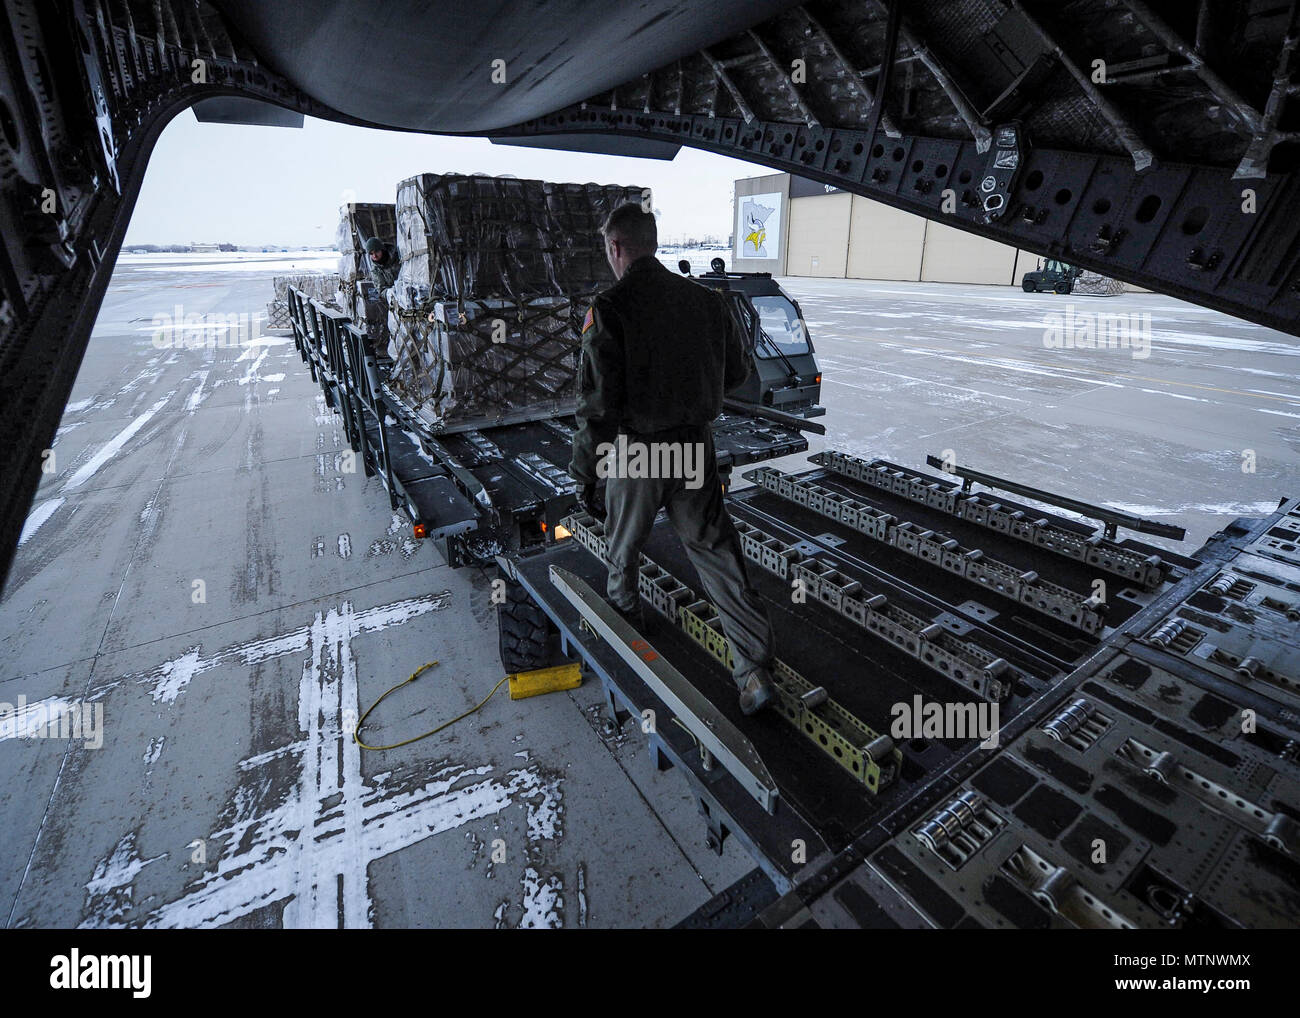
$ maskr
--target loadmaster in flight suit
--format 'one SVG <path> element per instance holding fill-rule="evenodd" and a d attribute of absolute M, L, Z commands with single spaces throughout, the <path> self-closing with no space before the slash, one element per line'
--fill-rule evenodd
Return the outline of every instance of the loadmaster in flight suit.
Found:
<path fill-rule="evenodd" d="M 710 424 L 721 413 L 723 396 L 746 380 L 750 368 L 739 328 L 720 293 L 672 273 L 656 259 L 657 234 L 654 216 L 631 202 L 612 211 L 603 229 L 606 253 L 617 282 L 594 300 L 584 322 L 576 430 L 569 473 L 580 485 L 579 505 L 605 522 L 609 557 L 607 597 L 638 632 L 647 633 L 638 590 L 638 560 L 658 510 L 663 506 L 701 579 L 704 594 L 717 610 L 731 650 L 742 712 L 752 715 L 777 695 L 772 681 L 773 631 L 764 604 L 748 580 L 740 539 L 725 506 Z M 680 450 L 690 445 L 696 458 L 678 457 L 676 463 L 696 462 L 702 469 L 702 478 L 623 476 L 641 471 L 610 469 L 613 457 L 600 462 L 622 433 L 624 443 L 679 443 Z"/>

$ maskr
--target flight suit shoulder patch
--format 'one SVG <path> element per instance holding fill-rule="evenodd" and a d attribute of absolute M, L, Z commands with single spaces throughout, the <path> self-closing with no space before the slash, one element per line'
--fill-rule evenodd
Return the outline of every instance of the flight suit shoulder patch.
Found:
<path fill-rule="evenodd" d="M 583 335 L 594 326 L 594 305 L 588 307 L 581 330 Z"/>

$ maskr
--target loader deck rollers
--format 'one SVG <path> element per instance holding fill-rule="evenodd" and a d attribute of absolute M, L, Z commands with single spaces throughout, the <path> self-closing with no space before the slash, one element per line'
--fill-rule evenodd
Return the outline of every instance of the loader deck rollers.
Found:
<path fill-rule="evenodd" d="M 1198 920 L 1270 926 L 1288 906 L 1271 885 L 1300 873 L 1300 691 L 1277 677 L 1300 664 L 1278 651 L 1249 683 L 1230 661 L 1210 669 L 1169 641 L 1163 620 L 1227 592 L 1248 600 L 1249 588 L 1230 564 L 1247 546 L 1300 521 L 1300 509 L 1265 520 L 1240 520 L 1189 557 L 1133 540 L 1096 536 L 1087 524 L 892 464 L 830 452 L 811 457 L 819 466 L 794 475 L 764 465 L 744 475 L 755 483 L 728 496 L 753 580 L 768 605 L 776 631 L 778 704 L 753 718 L 741 716 L 726 668 L 728 648 L 686 555 L 662 514 L 644 551 L 640 589 L 655 623 L 646 649 L 673 664 L 752 743 L 780 793 L 770 814 L 670 714 L 645 681 L 590 628 L 550 580 L 552 567 L 604 593 L 603 526 L 581 513 L 564 518 L 574 538 L 503 562 L 558 627 L 565 645 L 600 679 L 621 737 L 646 739 L 655 766 L 684 773 L 716 850 L 732 836 L 752 855 L 767 882 L 752 875 L 686 920 L 687 926 L 750 921 L 763 925 L 1038 926 L 1195 925 L 1193 901 L 1227 835 L 1252 842 L 1235 857 L 1237 889 L 1204 888 L 1240 906 L 1202 905 Z M 891 733 L 895 706 L 921 702 L 998 707 L 1001 732 L 997 744 Z M 1117 851 L 1112 866 L 1096 867 L 1082 850 L 1097 832 Z M 1268 735 L 1243 736 L 1233 721 L 1244 708 L 1256 711 Z M 1278 626 L 1289 624 L 1284 599 L 1271 586 L 1253 599 L 1275 607 Z M 1187 691 L 1177 705 L 1165 702 L 1175 681 Z M 1170 916 L 1149 902 L 1184 901 Z M 1251 788 L 1267 759 L 1265 788 Z M 1291 569 L 1300 606 L 1299 557 Z"/>

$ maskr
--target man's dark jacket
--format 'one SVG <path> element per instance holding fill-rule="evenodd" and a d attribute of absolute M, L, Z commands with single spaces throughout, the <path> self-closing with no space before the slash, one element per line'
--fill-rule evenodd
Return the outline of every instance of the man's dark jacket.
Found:
<path fill-rule="evenodd" d="M 629 265 L 620 281 L 596 298 L 584 324 L 577 410 L 578 429 L 574 437 L 570 475 L 581 484 L 597 483 L 598 446 L 613 442 L 620 430 L 641 436 L 685 425 L 709 424 L 721 413 L 723 396 L 743 383 L 749 375 L 749 361 L 741 332 L 721 293 L 670 271 L 653 256 L 643 256 Z"/>

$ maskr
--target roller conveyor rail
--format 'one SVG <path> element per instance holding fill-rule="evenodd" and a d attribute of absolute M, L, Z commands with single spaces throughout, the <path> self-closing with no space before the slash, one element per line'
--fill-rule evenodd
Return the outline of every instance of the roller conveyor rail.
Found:
<path fill-rule="evenodd" d="M 1184 528 L 1162 523 L 1108 507 L 1096 505 L 1050 492 L 960 465 L 947 465 L 939 457 L 928 455 L 926 464 L 962 478 L 962 492 L 969 492 L 974 483 L 1056 506 L 1089 519 L 1095 519 L 1105 524 L 1105 536 L 1113 541 L 1117 535 L 1117 528 L 1121 526 L 1137 532 L 1178 541 L 1184 540 L 1187 534 Z"/>

